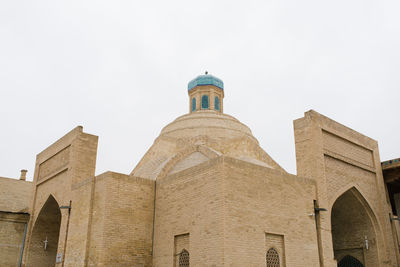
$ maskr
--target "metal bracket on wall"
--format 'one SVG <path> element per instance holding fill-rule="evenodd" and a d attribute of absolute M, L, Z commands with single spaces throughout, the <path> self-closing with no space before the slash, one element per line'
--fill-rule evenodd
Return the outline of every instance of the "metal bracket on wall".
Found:
<path fill-rule="evenodd" d="M 61 206 L 58 208 L 63 209 L 68 209 L 68 213 L 70 213 L 71 209 L 71 205 L 67 206 Z"/>
<path fill-rule="evenodd" d="M 324 208 L 314 207 L 314 211 L 317 212 L 323 211 L 327 211 L 328 210 Z"/>

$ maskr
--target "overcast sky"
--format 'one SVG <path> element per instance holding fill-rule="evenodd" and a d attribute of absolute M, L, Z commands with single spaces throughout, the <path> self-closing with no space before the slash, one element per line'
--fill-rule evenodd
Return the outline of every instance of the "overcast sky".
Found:
<path fill-rule="evenodd" d="M 188 112 L 187 82 L 206 70 L 225 81 L 224 112 L 234 116 L 251 128 L 261 147 L 289 172 L 296 173 L 293 120 L 302 117 L 305 111 L 312 109 L 379 141 L 381 160 L 400 157 L 399 131 L 400 65 L 400 1 L 381 0 L 377 1 L 357 0 L 323 1 L 319 0 L 257 1 L 114 1 L 0 1 L 0 176 L 18 178 L 20 169 L 28 168 L 28 177 L 32 178 L 36 154 L 78 125 L 83 125 L 84 131 L 99 136 L 96 175 L 108 170 L 129 174 L 167 123 Z"/>

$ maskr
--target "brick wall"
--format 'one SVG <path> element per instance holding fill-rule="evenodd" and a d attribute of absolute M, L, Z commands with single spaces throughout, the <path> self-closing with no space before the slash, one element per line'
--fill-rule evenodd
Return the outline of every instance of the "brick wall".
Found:
<path fill-rule="evenodd" d="M 29 217 L 29 203 L 32 192 L 32 182 L 14 179 L 0 177 L 0 266 L 17 266 L 20 255 L 25 225 L 28 223 Z"/>
<path fill-rule="evenodd" d="M 4 212 L 0 212 L 0 266 L 17 266 L 20 256 L 21 249 L 22 245 L 25 225 L 29 219 L 29 214 L 20 214 Z"/>
<path fill-rule="evenodd" d="M 266 233 L 271 233 L 283 240 L 282 248 L 277 247 L 286 266 L 318 266 L 318 251 L 314 217 L 309 215 L 313 213 L 313 201 L 315 197 L 315 185 L 313 181 L 271 169 L 224 157 L 224 175 L 225 245 L 225 266 L 265 266 L 266 245 L 277 240 L 266 238 Z"/>
<path fill-rule="evenodd" d="M 266 254 L 266 242 L 265 233 L 274 233 L 281 237 L 282 242 L 279 251 L 286 261 L 287 266 L 318 266 L 318 251 L 316 239 L 314 217 L 308 215 L 313 212 L 313 200 L 315 196 L 315 185 L 313 181 L 242 161 L 230 158 L 219 157 L 183 171 L 168 176 L 157 182 L 154 254 L 154 266 L 172 266 L 176 252 L 177 236 L 190 233 L 190 266 L 265 266 Z"/>
<path fill-rule="evenodd" d="M 112 172 L 107 172 L 96 177 L 94 199 L 90 232 L 91 239 L 89 257 L 89 266 L 151 266 L 152 262 L 151 254 L 152 252 L 152 238 L 154 206 L 154 181 Z"/>
<path fill-rule="evenodd" d="M 216 159 L 168 176 L 162 179 L 157 180 L 154 243 L 153 265 L 158 267 L 161 266 L 173 266 L 175 249 L 174 238 L 179 235 L 186 234 L 190 234 L 190 266 L 224 266 L 223 257 L 224 246 L 223 235 L 223 225 L 224 221 L 223 210 L 223 197 L 222 168 L 221 161 Z"/>

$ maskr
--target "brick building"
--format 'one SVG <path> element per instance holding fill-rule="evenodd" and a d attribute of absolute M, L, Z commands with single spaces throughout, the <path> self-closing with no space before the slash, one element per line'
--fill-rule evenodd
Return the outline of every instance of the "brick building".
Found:
<path fill-rule="evenodd" d="M 381 166 L 377 142 L 312 110 L 305 113 L 304 117 L 294 121 L 297 169 L 297 175 L 289 174 L 262 149 L 248 127 L 233 117 L 223 113 L 224 88 L 222 80 L 208 74 L 198 76 L 188 84 L 189 112 L 164 127 L 155 142 L 130 174 L 108 172 L 95 176 L 97 136 L 86 133 L 78 126 L 37 155 L 33 183 L 0 177 L 0 246 L 0 266 L 59 266 L 176 266 L 297 266 L 399 266 L 400 261 L 398 249 L 396 211 L 391 207 L 390 200 L 398 199 L 396 188 L 387 193 Z"/>

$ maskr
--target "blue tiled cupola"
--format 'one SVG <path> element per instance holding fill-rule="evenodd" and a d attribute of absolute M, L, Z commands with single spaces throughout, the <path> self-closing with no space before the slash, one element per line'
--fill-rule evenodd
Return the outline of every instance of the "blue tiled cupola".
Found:
<path fill-rule="evenodd" d="M 188 91 L 190 102 L 190 112 L 203 111 L 213 111 L 222 113 L 223 111 L 224 85 L 222 80 L 206 72 L 204 75 L 200 75 L 195 78 L 188 83 Z"/>
<path fill-rule="evenodd" d="M 222 80 L 206 72 L 206 74 L 197 76 L 195 79 L 191 80 L 188 84 L 188 92 L 197 86 L 206 85 L 212 85 L 217 87 L 223 90 L 224 89 L 224 85 Z"/>

